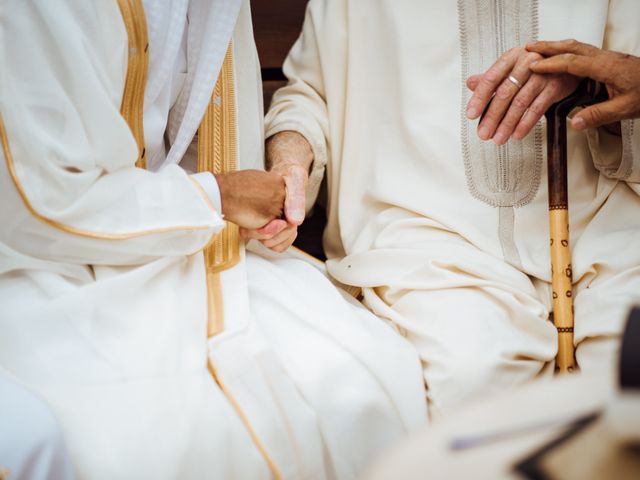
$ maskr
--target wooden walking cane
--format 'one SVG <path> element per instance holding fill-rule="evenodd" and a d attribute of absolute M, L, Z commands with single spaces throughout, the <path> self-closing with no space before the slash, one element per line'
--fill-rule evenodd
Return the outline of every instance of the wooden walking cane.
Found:
<path fill-rule="evenodd" d="M 574 341 L 574 317 L 572 283 L 572 268 L 569 233 L 567 164 L 567 130 L 566 117 L 574 108 L 587 106 L 607 99 L 607 92 L 604 85 L 589 79 L 584 79 L 573 94 L 551 106 L 545 115 L 547 120 L 548 182 L 551 267 L 553 306 L 553 320 L 558 332 L 558 351 L 556 361 L 556 369 L 563 373 L 574 371 L 576 367 Z"/>

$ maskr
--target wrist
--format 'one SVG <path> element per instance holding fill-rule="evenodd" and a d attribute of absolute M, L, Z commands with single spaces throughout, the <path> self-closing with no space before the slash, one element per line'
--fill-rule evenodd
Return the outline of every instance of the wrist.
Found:
<path fill-rule="evenodd" d="M 311 168 L 313 161 L 313 151 L 310 144 L 302 134 L 294 131 L 284 131 L 278 133 L 267 139 L 266 146 L 266 160 L 267 168 L 271 171 L 282 172 L 293 166 L 300 167 L 308 174 Z"/>

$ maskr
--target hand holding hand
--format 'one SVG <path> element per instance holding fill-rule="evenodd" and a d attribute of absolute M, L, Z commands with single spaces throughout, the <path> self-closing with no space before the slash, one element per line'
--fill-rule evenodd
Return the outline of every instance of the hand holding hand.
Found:
<path fill-rule="evenodd" d="M 302 224 L 305 218 L 306 191 L 308 179 L 308 172 L 313 156 L 311 148 L 305 138 L 298 133 L 285 131 L 277 134 L 270 138 L 267 143 L 267 162 L 271 167 L 270 173 L 281 175 L 286 185 L 286 195 L 284 203 L 284 219 L 276 219 L 259 229 L 241 229 L 241 235 L 245 238 L 259 239 L 266 247 L 278 252 L 283 252 L 291 246 L 297 237 L 298 226 Z"/>
<path fill-rule="evenodd" d="M 550 42 L 537 42 L 527 45 L 527 51 L 550 57 L 532 64 L 530 69 L 539 74 L 569 74 L 579 77 L 588 77 L 606 84 L 610 100 L 583 109 L 572 118 L 572 126 L 578 130 L 605 125 L 627 119 L 640 117 L 640 57 L 605 50 L 573 40 Z"/>
<path fill-rule="evenodd" d="M 497 144 L 505 144 L 512 136 L 516 139 L 522 139 L 529 133 L 551 105 L 573 92 L 579 83 L 579 79 L 565 74 L 545 75 L 531 72 L 530 66 L 542 58 L 540 54 L 526 51 L 522 46 L 508 50 L 483 74 L 470 76 L 467 82 L 468 88 L 474 92 L 467 106 L 467 118 L 476 119 L 484 112 L 484 116 L 478 125 L 478 136 L 484 140 L 492 139 Z"/>
<path fill-rule="evenodd" d="M 226 219 L 244 228 L 255 229 L 261 228 L 274 219 L 282 215 L 285 197 L 285 185 L 281 175 L 255 170 L 242 170 L 215 176 L 219 187 L 222 203 L 222 212 Z"/>

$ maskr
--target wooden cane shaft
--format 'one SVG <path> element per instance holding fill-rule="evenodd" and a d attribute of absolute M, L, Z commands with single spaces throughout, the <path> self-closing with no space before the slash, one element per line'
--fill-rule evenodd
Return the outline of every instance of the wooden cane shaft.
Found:
<path fill-rule="evenodd" d="M 552 275 L 552 282 L 554 322 L 558 332 L 558 343 L 557 366 L 560 372 L 572 372 L 575 368 L 575 355 L 573 339 L 574 316 L 573 305 L 571 255 L 569 239 L 568 209 L 564 208 L 557 208 L 549 211 Z"/>

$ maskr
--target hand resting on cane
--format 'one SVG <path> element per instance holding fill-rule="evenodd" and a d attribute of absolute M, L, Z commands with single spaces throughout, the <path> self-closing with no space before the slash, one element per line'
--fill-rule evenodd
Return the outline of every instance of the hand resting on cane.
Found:
<path fill-rule="evenodd" d="M 569 74 L 579 77 L 588 77 L 604 83 L 608 89 L 609 100 L 584 109 L 575 115 L 572 120 L 572 126 L 579 130 L 606 125 L 625 119 L 640 118 L 640 58 L 635 56 L 612 51 L 608 51 L 573 40 L 538 42 L 528 44 L 526 48 L 530 52 L 548 57 L 532 64 L 529 68 L 537 74 Z"/>
<path fill-rule="evenodd" d="M 468 103 L 466 113 L 470 120 L 478 119 L 484 111 L 485 113 L 478 126 L 478 136 L 485 141 L 491 139 L 497 144 L 504 144 L 511 138 L 522 139 L 529 133 L 551 105 L 573 92 L 579 83 L 579 78 L 566 74 L 550 74 L 532 73 L 530 66 L 543 58 L 540 54 L 528 51 L 523 47 L 516 47 L 505 52 L 486 72 L 470 76 L 467 80 L 467 87 L 474 92 Z"/>

